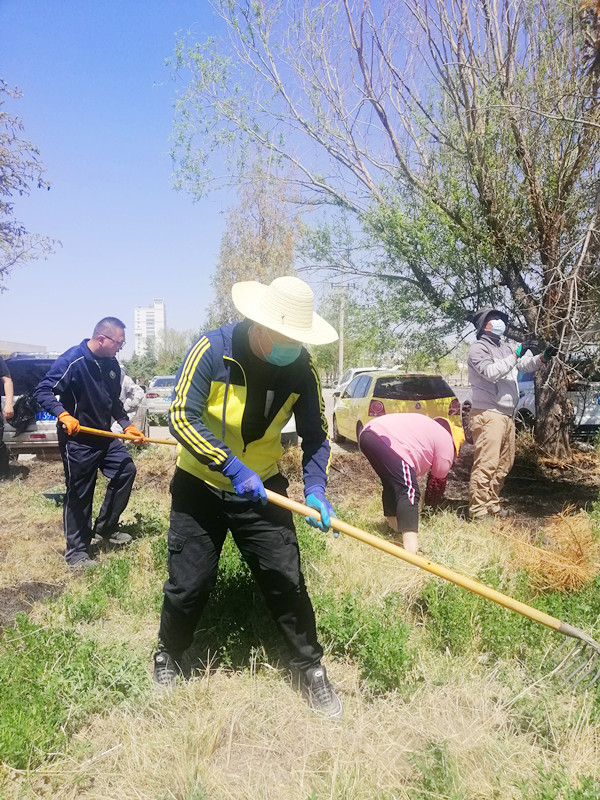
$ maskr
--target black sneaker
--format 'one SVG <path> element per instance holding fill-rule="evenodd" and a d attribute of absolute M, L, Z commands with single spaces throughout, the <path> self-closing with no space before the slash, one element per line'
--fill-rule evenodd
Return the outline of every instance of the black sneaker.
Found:
<path fill-rule="evenodd" d="M 86 555 L 84 557 L 73 563 L 68 564 L 69 568 L 74 571 L 81 572 L 96 568 L 98 566 L 98 562 Z"/>
<path fill-rule="evenodd" d="M 309 669 L 301 675 L 301 691 L 303 696 L 307 701 L 310 707 L 315 711 L 331 718 L 340 718 L 343 713 L 343 706 L 341 700 L 332 687 L 328 679 L 325 666 L 319 665 Z"/>
<path fill-rule="evenodd" d="M 108 540 L 110 544 L 115 545 L 122 545 L 130 543 L 132 540 L 132 536 L 126 532 L 120 531 L 116 531 L 109 535 Z"/>
<path fill-rule="evenodd" d="M 160 686 L 167 687 L 174 686 L 178 678 L 182 674 L 177 661 L 167 652 L 162 650 L 154 653 L 154 660 L 153 681 Z"/>

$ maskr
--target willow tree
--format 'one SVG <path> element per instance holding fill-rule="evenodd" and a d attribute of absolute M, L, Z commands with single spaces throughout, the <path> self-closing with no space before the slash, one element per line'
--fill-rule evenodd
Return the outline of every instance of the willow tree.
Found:
<path fill-rule="evenodd" d="M 180 40 L 174 66 L 186 83 L 178 100 L 178 159 L 181 178 L 198 193 L 211 186 L 213 157 L 230 153 L 229 175 L 242 167 L 249 142 L 294 166 L 293 179 L 305 203 L 333 202 L 355 212 L 388 252 L 399 284 L 416 282 L 426 301 L 445 315 L 464 321 L 477 306 L 489 303 L 506 308 L 513 322 L 509 331 L 516 340 L 534 335 L 560 344 L 560 356 L 538 374 L 537 438 L 551 452 L 562 457 L 569 451 L 566 356 L 588 340 L 597 303 L 599 237 L 597 233 L 600 110 L 598 77 L 600 72 L 598 3 L 569 0 L 390 0 L 307 0 L 295 3 L 278 0 L 223 0 L 215 4 L 227 27 L 227 40 L 201 43 Z"/>

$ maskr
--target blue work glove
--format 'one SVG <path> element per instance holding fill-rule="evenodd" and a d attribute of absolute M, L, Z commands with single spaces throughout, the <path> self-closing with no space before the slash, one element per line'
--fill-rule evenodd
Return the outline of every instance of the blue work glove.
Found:
<path fill-rule="evenodd" d="M 257 474 L 242 463 L 235 455 L 228 464 L 223 468 L 222 473 L 231 480 L 236 494 L 248 499 L 255 501 L 260 501 L 265 506 L 267 502 L 267 495 L 263 483 Z"/>
<path fill-rule="evenodd" d="M 336 517 L 335 511 L 325 497 L 324 487 L 317 485 L 304 490 L 305 492 L 306 502 L 308 506 L 315 509 L 320 512 L 322 521 L 317 521 L 316 517 L 310 516 L 305 518 L 306 522 L 313 527 L 315 527 L 325 532 L 329 531 L 330 525 L 330 517 Z M 338 531 L 334 531 L 334 538 L 338 538 L 339 534 Z"/>

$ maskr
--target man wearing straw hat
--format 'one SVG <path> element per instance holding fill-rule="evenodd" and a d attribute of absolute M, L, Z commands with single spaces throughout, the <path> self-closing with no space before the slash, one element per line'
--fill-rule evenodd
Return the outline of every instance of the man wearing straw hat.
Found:
<path fill-rule="evenodd" d="M 267 604 L 291 651 L 290 665 L 310 706 L 326 716 L 340 717 L 343 704 L 331 686 L 321 660 L 323 652 L 317 638 L 314 613 L 301 570 L 299 550 L 291 512 L 267 502 L 265 487 L 285 496 L 288 481 L 278 472 L 282 429 L 294 413 L 303 451 L 303 477 L 307 504 L 320 512 L 322 522 L 311 516 L 308 523 L 327 531 L 333 511 L 325 497 L 330 450 L 319 378 L 304 343 L 319 345 L 337 340 L 335 329 L 313 311 L 313 294 L 309 286 L 297 277 L 283 276 L 266 285 L 253 281 L 236 283 L 232 289 L 233 303 L 245 320 L 206 333 L 192 346 L 179 370 L 170 415 L 170 430 L 179 443 L 176 470 L 171 484 L 172 502 L 168 540 L 168 579 L 165 584 L 158 649 L 154 656 L 154 680 L 161 685 L 172 685 L 180 673 L 179 661 L 189 645 L 216 579 L 220 554 L 228 528 L 258 583 Z"/>

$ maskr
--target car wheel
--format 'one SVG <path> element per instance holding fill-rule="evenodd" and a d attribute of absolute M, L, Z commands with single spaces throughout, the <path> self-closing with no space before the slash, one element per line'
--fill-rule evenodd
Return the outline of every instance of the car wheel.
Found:
<path fill-rule="evenodd" d="M 342 443 L 345 441 L 345 437 L 340 434 L 338 429 L 336 417 L 334 414 L 332 425 L 332 438 L 333 442 L 338 443 Z"/>
<path fill-rule="evenodd" d="M 515 428 L 517 432 L 530 432 L 534 431 L 535 419 L 533 415 L 525 409 L 520 409 L 515 415 L 514 422 L 515 420 Z"/>

